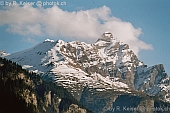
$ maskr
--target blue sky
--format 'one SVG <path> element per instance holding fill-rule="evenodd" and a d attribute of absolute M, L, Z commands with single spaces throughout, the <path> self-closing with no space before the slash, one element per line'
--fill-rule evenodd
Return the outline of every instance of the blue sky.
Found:
<path fill-rule="evenodd" d="M 17 52 L 31 47 L 39 43 L 48 38 L 56 40 L 61 39 L 65 41 L 69 41 L 76 40 L 84 41 L 88 43 L 93 43 L 103 32 L 107 31 L 111 31 L 115 37 L 119 40 L 129 44 L 130 46 L 135 52 L 138 55 L 139 59 L 149 66 L 157 64 L 164 64 L 166 72 L 170 75 L 170 55 L 169 51 L 170 45 L 170 8 L 170 0 L 99 0 L 58 0 L 58 3 L 65 3 L 67 4 L 55 6 L 55 7 L 48 5 L 41 7 L 37 7 L 36 4 L 37 0 L 31 0 L 31 2 L 35 2 L 35 5 L 31 6 L 7 6 L 0 4 L 0 50 L 4 50 L 9 53 Z M 47 0 L 50 2 L 57 2 L 54 0 Z M 21 1 L 17 1 L 18 5 Z M 26 1 L 30 3 L 30 0 Z M 45 0 L 41 1 L 45 3 Z"/>

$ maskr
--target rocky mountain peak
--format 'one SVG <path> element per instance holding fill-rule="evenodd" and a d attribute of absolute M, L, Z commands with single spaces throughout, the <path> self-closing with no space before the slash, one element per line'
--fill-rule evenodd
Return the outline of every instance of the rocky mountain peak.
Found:
<path fill-rule="evenodd" d="M 116 41 L 116 40 L 113 36 L 111 32 L 107 31 L 108 32 L 104 32 L 101 37 L 97 40 L 97 42 L 102 41 L 109 42 Z"/>
<path fill-rule="evenodd" d="M 74 42 L 65 42 L 59 39 L 57 42 L 47 39 L 45 42 L 41 43 L 34 47 L 17 53 L 6 56 L 6 58 L 18 63 L 27 69 L 36 72 L 41 73 L 42 78 L 47 81 L 54 81 L 63 86 L 78 100 L 81 98 L 81 94 L 84 87 L 95 89 L 99 91 L 107 91 L 108 89 L 112 89 L 125 92 L 127 93 L 128 90 L 124 90 L 124 88 L 131 90 L 136 90 L 143 91 L 150 95 L 156 95 L 158 94 L 163 97 L 162 100 L 170 101 L 170 79 L 166 74 L 162 65 L 155 66 L 149 67 L 139 60 L 132 50 L 130 49 L 129 45 L 120 42 L 116 40 L 110 32 L 106 32 L 93 44 L 88 44 L 84 42 L 72 41 Z"/>
<path fill-rule="evenodd" d="M 108 32 L 104 32 L 102 36 L 104 38 L 110 38 L 115 39 L 112 34 L 111 32 L 107 31 Z"/>

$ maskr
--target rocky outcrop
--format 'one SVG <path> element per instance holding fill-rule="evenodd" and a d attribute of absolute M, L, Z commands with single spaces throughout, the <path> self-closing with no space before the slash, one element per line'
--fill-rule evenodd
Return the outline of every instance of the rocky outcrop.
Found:
<path fill-rule="evenodd" d="M 94 110 L 95 113 L 168 113 L 170 110 L 169 108 L 170 104 L 168 103 L 166 103 L 160 100 L 156 97 L 147 95 L 147 94 L 138 91 L 134 91 L 131 93 L 126 93 L 118 91 L 113 91 L 113 90 L 102 92 L 103 91 L 98 91 L 93 89 L 89 89 L 85 88 L 83 92 L 82 97 L 80 101 L 81 103 L 89 108 Z"/>
<path fill-rule="evenodd" d="M 168 101 L 170 101 L 169 94 L 170 96 L 169 91 L 170 93 L 169 89 L 170 81 L 168 76 L 164 69 L 163 65 L 161 64 L 157 65 L 150 67 L 145 66 L 147 65 L 137 67 L 137 71 L 135 75 L 135 79 L 134 83 L 135 87 L 136 90 L 143 91 L 150 95 L 158 95 L 162 100 L 170 102 Z"/>
<path fill-rule="evenodd" d="M 69 107 L 69 109 L 65 112 L 63 113 L 86 113 L 87 111 L 86 110 L 81 108 L 77 105 L 73 104 L 72 103 Z"/>
<path fill-rule="evenodd" d="M 92 89 L 84 88 L 80 102 L 87 107 L 87 108 L 92 109 L 96 112 L 94 113 L 104 113 L 110 110 L 111 109 L 112 109 L 113 102 L 115 101 L 118 96 L 118 91 L 117 94 L 113 91 L 108 91 L 102 92 L 101 90 L 101 92 L 94 89 Z"/>

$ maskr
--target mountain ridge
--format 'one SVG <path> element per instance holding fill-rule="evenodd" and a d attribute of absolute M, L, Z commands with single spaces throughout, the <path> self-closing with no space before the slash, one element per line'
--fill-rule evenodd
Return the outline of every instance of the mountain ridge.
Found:
<path fill-rule="evenodd" d="M 34 47 L 23 51 L 6 56 L 5 58 L 9 59 L 21 65 L 26 69 L 40 74 L 43 79 L 47 81 L 52 81 L 57 83 L 67 89 L 77 100 L 81 100 L 82 92 L 85 87 L 95 89 L 95 91 L 103 92 L 111 90 L 127 93 L 131 93 L 135 90 L 147 93 L 149 95 L 153 96 L 157 96 L 164 101 L 170 102 L 170 94 L 168 89 L 170 86 L 169 78 L 163 67 L 161 64 L 149 67 L 139 60 L 132 50 L 129 47 L 129 45 L 116 40 L 110 32 L 106 32 L 93 44 L 87 44 L 84 42 L 75 41 L 69 42 L 65 42 L 61 40 L 56 41 L 48 39 Z"/>

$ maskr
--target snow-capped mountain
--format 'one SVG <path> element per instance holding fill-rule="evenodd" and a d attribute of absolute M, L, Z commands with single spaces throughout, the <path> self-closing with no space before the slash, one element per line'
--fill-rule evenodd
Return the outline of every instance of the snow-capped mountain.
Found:
<path fill-rule="evenodd" d="M 164 69 L 162 65 L 156 65 L 151 67 L 147 67 L 144 63 L 140 61 L 134 53 L 129 47 L 129 45 L 123 43 L 116 40 L 110 32 L 106 32 L 93 44 L 88 44 L 84 42 L 75 41 L 71 42 L 65 42 L 61 40 L 56 41 L 48 39 L 32 48 L 16 53 L 6 56 L 6 58 L 18 63 L 24 68 L 37 73 L 41 74 L 42 78 L 47 81 L 52 81 L 67 88 L 73 95 L 75 97 L 79 100 L 84 87 L 87 87 L 96 91 L 102 92 L 112 90 L 126 93 L 130 93 L 134 90 L 144 91 L 150 95 L 158 95 L 162 100 L 166 101 L 170 101 L 169 95 L 169 78 Z"/>
<path fill-rule="evenodd" d="M 9 54 L 2 50 L 0 52 L 0 57 L 4 57 L 9 55 Z"/>

